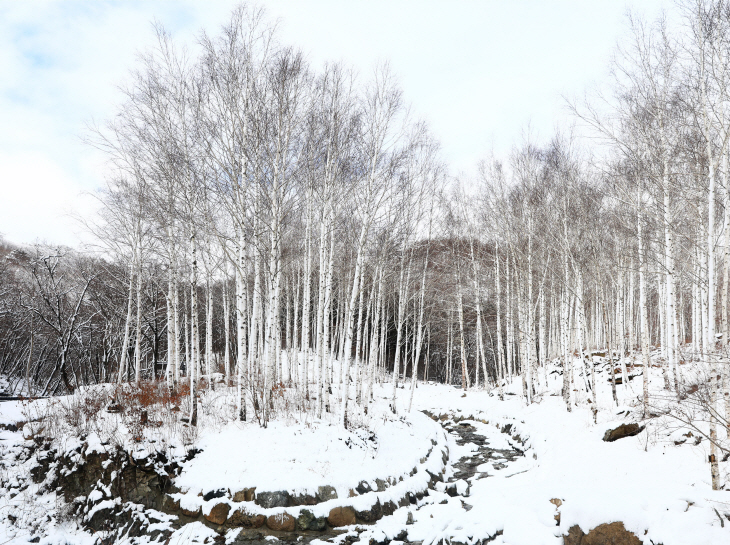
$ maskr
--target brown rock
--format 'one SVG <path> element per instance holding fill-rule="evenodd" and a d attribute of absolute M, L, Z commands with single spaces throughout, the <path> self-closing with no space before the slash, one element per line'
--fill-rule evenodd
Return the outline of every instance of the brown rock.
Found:
<path fill-rule="evenodd" d="M 299 495 L 294 495 L 290 496 L 289 501 L 290 506 L 298 506 L 302 505 L 309 506 L 316 505 L 318 502 L 316 497 L 312 495 L 308 494 L 301 494 Z"/>
<path fill-rule="evenodd" d="M 285 512 L 283 513 L 277 514 L 267 517 L 266 524 L 269 529 L 276 531 L 285 531 L 289 532 L 294 531 L 296 524 L 296 519 L 292 516 Z"/>
<path fill-rule="evenodd" d="M 162 502 L 162 506 L 164 510 L 168 512 L 172 512 L 176 511 L 180 508 L 180 504 L 178 500 L 168 495 L 164 495 Z"/>
<path fill-rule="evenodd" d="M 319 486 L 317 492 L 316 497 L 318 501 L 322 502 L 337 498 L 338 496 L 336 491 L 333 486 L 325 485 L 323 486 Z"/>
<path fill-rule="evenodd" d="M 559 509 L 562 504 L 562 500 L 558 498 L 553 498 L 549 500 L 556 508 L 556 513 L 554 516 L 555 522 L 556 520 L 556 525 L 560 526 L 561 516 Z"/>
<path fill-rule="evenodd" d="M 635 436 L 645 429 L 645 426 L 641 426 L 636 423 L 631 423 L 629 424 L 623 424 L 614 429 L 608 430 L 604 433 L 603 441 L 610 442 L 626 437 Z"/>
<path fill-rule="evenodd" d="M 195 518 L 196 517 L 200 515 L 201 509 L 202 508 L 198 507 L 194 510 L 189 510 L 184 508 L 184 507 L 180 507 L 180 512 L 184 515 Z"/>
<path fill-rule="evenodd" d="M 356 517 L 354 509 L 348 506 L 336 507 L 331 510 L 327 518 L 328 523 L 333 527 L 349 526 L 356 523 Z"/>
<path fill-rule="evenodd" d="M 564 536 L 564 545 L 581 545 L 582 540 L 585 535 L 579 525 L 574 525 L 568 529 L 568 534 Z"/>
<path fill-rule="evenodd" d="M 579 545 L 642 545 L 641 540 L 634 534 L 625 529 L 623 522 L 615 522 L 602 524 L 594 528 L 585 535 Z"/>
<path fill-rule="evenodd" d="M 228 516 L 227 524 L 234 527 L 255 528 L 260 528 L 266 521 L 266 517 L 261 514 L 254 514 L 250 513 L 244 508 L 240 508 L 231 513 L 229 517 Z"/>
<path fill-rule="evenodd" d="M 622 522 L 614 522 L 602 524 L 594 528 L 586 534 L 581 529 L 578 525 L 572 526 L 569 530 L 568 535 L 564 536 L 564 545 L 642 545 L 641 540 L 634 534 L 626 530 Z"/>
<path fill-rule="evenodd" d="M 230 506 L 226 503 L 219 503 L 212 507 L 209 514 L 204 515 L 205 519 L 214 524 L 221 525 L 225 523 L 227 519 L 230 510 Z"/>
<path fill-rule="evenodd" d="M 254 501 L 255 497 L 255 493 L 256 487 L 246 488 L 233 494 L 233 501 L 235 502 Z"/>

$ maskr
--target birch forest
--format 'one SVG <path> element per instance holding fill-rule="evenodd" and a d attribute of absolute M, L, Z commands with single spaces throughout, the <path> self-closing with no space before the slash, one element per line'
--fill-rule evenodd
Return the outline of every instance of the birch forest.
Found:
<path fill-rule="evenodd" d="M 160 382 L 189 396 L 189 423 L 196 425 L 200 390 L 228 387 L 236 392 L 238 419 L 267 425 L 283 407 L 318 417 L 329 413 L 345 428 L 367 415 L 376 383 L 390 388 L 392 413 L 408 412 L 419 381 L 433 381 L 504 397 L 506 386 L 518 383 L 526 404 L 541 402 L 550 362 L 559 361 L 565 410 L 597 404 L 594 356 L 616 358 L 620 370 L 609 377 L 615 405 L 636 368 L 660 365 L 667 400 L 697 396 L 709 420 L 713 485 L 719 487 L 717 438 L 730 423 L 730 149 L 730 2 L 719 0 L 684 1 L 676 20 L 627 18 L 627 34 L 614 55 L 611 87 L 564 100 L 572 125 L 545 138 L 526 136 L 504 158 L 487 154 L 472 175 L 455 175 L 441 157 L 436 135 L 410 111 L 406 94 L 386 62 L 364 75 L 336 62 L 315 68 L 295 45 L 283 43 L 262 9 L 241 5 L 215 35 L 201 34 L 192 48 L 182 48 L 159 26 L 155 48 L 144 52 L 131 72 L 113 117 L 90 127 L 85 139 L 108 156 L 107 178 L 97 194 L 101 215 L 83 220 L 96 242 L 83 250 L 41 245 L 20 247 L 3 241 L 0 251 L 0 372 L 23 385 L 27 396 L 61 395 L 93 384 Z M 643 412 L 647 417 L 656 409 L 643 373 Z"/>

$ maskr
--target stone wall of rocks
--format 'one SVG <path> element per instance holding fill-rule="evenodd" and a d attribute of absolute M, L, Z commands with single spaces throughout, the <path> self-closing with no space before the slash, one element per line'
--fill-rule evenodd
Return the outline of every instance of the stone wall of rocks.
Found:
<path fill-rule="evenodd" d="M 163 501 L 163 511 L 188 520 L 198 520 L 218 530 L 238 527 L 255 530 L 277 532 L 322 532 L 358 523 L 371 524 L 392 513 L 398 508 L 415 503 L 424 496 L 429 488 L 434 488 L 436 483 L 443 481 L 448 458 L 445 434 L 441 433 L 439 441 L 434 441 L 426 454 L 406 477 L 378 479 L 371 483 L 363 481 L 349 491 L 348 497 L 340 498 L 333 486 L 320 486 L 315 494 L 295 495 L 286 490 L 272 491 L 258 491 L 252 487 L 236 491 L 222 490 L 192 497 L 188 494 L 173 492 L 166 494 Z"/>
<path fill-rule="evenodd" d="M 361 482 L 349 492 L 348 497 L 341 498 L 333 486 L 321 485 L 314 494 L 296 494 L 286 490 L 258 491 L 254 488 L 213 491 L 203 495 L 184 494 L 173 484 L 182 467 L 177 463 L 169 461 L 160 453 L 139 460 L 122 450 L 87 453 L 88 444 L 81 444 L 72 452 L 60 456 L 48 443 L 40 444 L 36 452 L 37 464 L 31 472 L 33 480 L 48 490 L 58 490 L 84 525 L 93 530 L 123 528 L 127 531 L 142 532 L 150 520 L 167 520 L 173 530 L 193 521 L 199 521 L 218 531 L 228 528 L 241 528 L 245 531 L 277 536 L 282 533 L 320 533 L 355 524 L 371 524 L 392 513 L 399 507 L 413 504 L 438 482 L 442 482 L 449 456 L 445 433 L 439 428 L 438 438 L 408 475 Z M 193 450 L 187 459 L 196 455 Z"/>

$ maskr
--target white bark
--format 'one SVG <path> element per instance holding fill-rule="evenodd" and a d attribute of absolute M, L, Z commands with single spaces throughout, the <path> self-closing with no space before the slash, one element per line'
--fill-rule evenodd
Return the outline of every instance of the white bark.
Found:
<path fill-rule="evenodd" d="M 128 293 L 127 315 L 126 316 L 123 341 L 120 357 L 120 364 L 117 382 L 121 384 L 124 380 L 127 374 L 129 342 L 130 340 L 130 328 L 132 316 L 133 297 L 134 291 L 133 289 L 135 261 L 133 258 L 130 264 L 130 275 Z"/>

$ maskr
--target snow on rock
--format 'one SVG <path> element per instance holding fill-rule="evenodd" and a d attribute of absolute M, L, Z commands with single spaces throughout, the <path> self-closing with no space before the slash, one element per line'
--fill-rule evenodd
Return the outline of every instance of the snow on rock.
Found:
<path fill-rule="evenodd" d="M 167 543 L 170 545 L 202 544 L 207 542 L 211 542 L 219 535 L 215 531 L 198 521 L 185 525 L 174 532 Z"/>

